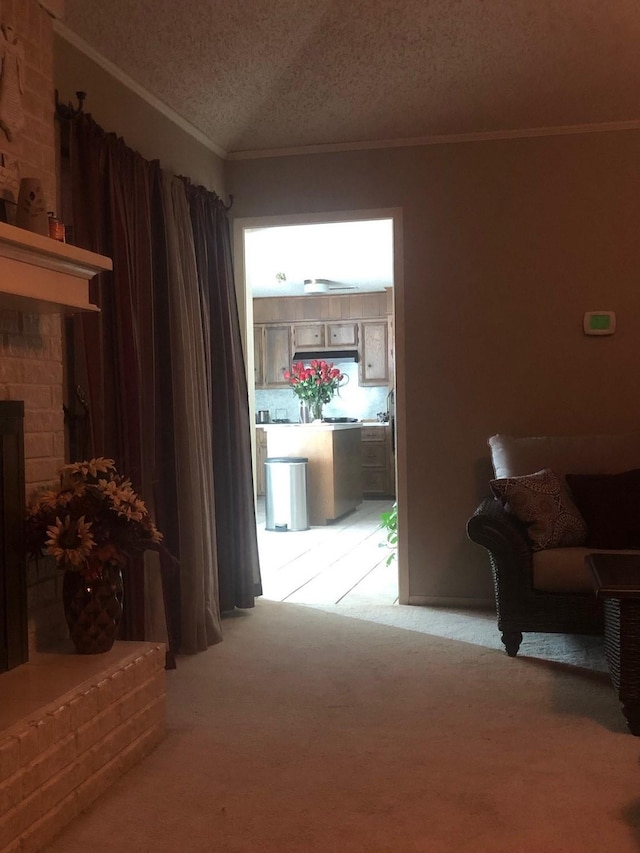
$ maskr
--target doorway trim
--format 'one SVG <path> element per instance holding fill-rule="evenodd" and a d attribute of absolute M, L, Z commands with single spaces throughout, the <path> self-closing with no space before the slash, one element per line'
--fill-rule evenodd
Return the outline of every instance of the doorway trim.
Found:
<path fill-rule="evenodd" d="M 391 219 L 393 223 L 393 265 L 394 275 L 393 298 L 394 381 L 396 442 L 396 497 L 399 513 L 397 561 L 398 575 L 398 596 L 400 604 L 409 604 L 409 577 L 407 561 L 408 545 L 407 524 L 402 522 L 407 518 L 406 472 L 405 370 L 404 295 L 403 208 L 376 208 L 372 209 L 299 214 L 288 214 L 238 218 L 233 221 L 233 242 L 238 308 L 240 315 L 248 386 L 254 389 L 253 304 L 246 279 L 245 246 L 245 232 L 251 229 L 277 227 L 307 224 L 322 224 L 381 219 Z M 251 423 L 255 422 L 255 394 L 250 394 L 249 402 Z M 256 458 L 255 431 L 251 430 L 252 457 L 254 472 Z"/>

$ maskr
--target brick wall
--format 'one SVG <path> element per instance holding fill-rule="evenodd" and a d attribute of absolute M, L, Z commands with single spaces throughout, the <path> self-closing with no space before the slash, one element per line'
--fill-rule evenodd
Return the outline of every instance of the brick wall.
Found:
<path fill-rule="evenodd" d="M 0 302 L 0 399 L 25 401 L 25 446 L 27 493 L 39 484 L 51 483 L 64 459 L 64 429 L 62 403 L 63 374 L 62 365 L 61 320 L 59 315 L 24 314 L 2 310 Z M 55 210 L 57 192 L 53 68 L 53 30 L 51 17 L 35 0 L 0 0 L 0 24 L 11 24 L 24 50 L 22 103 L 26 121 L 25 127 L 10 142 L 0 129 L 0 192 L 15 197 L 20 177 L 40 177 L 49 209 Z"/>
<path fill-rule="evenodd" d="M 3 309 L 0 298 L 0 400 L 25 400 L 25 467 L 27 496 L 36 486 L 52 483 L 65 459 L 63 401 L 62 326 L 59 314 L 27 314 Z M 49 211 L 57 209 L 56 131 L 54 113 L 55 102 L 53 76 L 53 29 L 51 16 L 34 0 L 0 0 L 0 24 L 11 24 L 24 51 L 22 105 L 26 119 L 25 127 L 10 141 L 0 128 L 0 195 L 16 201 L 20 177 L 36 177 L 41 180 Z M 30 652 L 47 647 L 65 632 L 60 600 L 61 576 L 47 560 L 29 565 L 28 576 L 29 640 Z"/>

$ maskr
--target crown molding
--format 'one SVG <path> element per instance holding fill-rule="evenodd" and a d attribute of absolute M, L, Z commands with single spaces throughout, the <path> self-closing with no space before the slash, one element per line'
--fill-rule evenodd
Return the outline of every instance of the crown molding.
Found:
<path fill-rule="evenodd" d="M 56 20 L 54 24 L 54 32 L 84 54 L 130 90 L 200 143 L 221 158 L 226 159 L 228 155 L 226 151 L 219 146 L 197 128 L 181 116 L 170 107 L 134 80 L 117 66 L 93 48 L 83 39 L 71 31 L 67 26 Z"/>
<path fill-rule="evenodd" d="M 402 139 L 392 139 L 343 143 L 332 143 L 283 148 L 240 151 L 232 151 L 227 156 L 227 160 L 244 160 L 283 157 L 375 149 L 381 149 L 479 142 L 564 135 L 573 135 L 591 133 L 614 132 L 640 129 L 640 120 L 625 121 L 591 124 L 478 132 L 458 134 L 448 134 Z"/>
<path fill-rule="evenodd" d="M 39 5 L 54 18 L 57 19 L 64 17 L 64 0 L 38 0 Z"/>

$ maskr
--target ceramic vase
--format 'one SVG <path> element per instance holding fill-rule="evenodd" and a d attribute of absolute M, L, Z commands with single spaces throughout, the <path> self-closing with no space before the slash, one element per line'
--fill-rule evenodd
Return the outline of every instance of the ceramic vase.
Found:
<path fill-rule="evenodd" d="M 25 177 L 20 182 L 16 216 L 16 225 L 32 232 L 47 236 L 49 235 L 48 214 L 41 182 L 39 178 Z"/>
<path fill-rule="evenodd" d="M 109 563 L 103 566 L 100 579 L 88 579 L 79 572 L 67 570 L 64 575 L 63 584 L 63 605 L 70 637 L 79 654 L 97 654 L 109 651 L 112 647 L 117 636 L 122 615 L 123 585 L 120 565 Z"/>

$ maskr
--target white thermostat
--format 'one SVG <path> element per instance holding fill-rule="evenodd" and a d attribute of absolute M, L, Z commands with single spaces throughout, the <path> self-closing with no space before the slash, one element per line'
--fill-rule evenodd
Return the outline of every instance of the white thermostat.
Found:
<path fill-rule="evenodd" d="M 585 313 L 583 326 L 585 335 L 610 335 L 615 332 L 616 322 L 615 312 L 609 311 L 593 311 Z"/>

